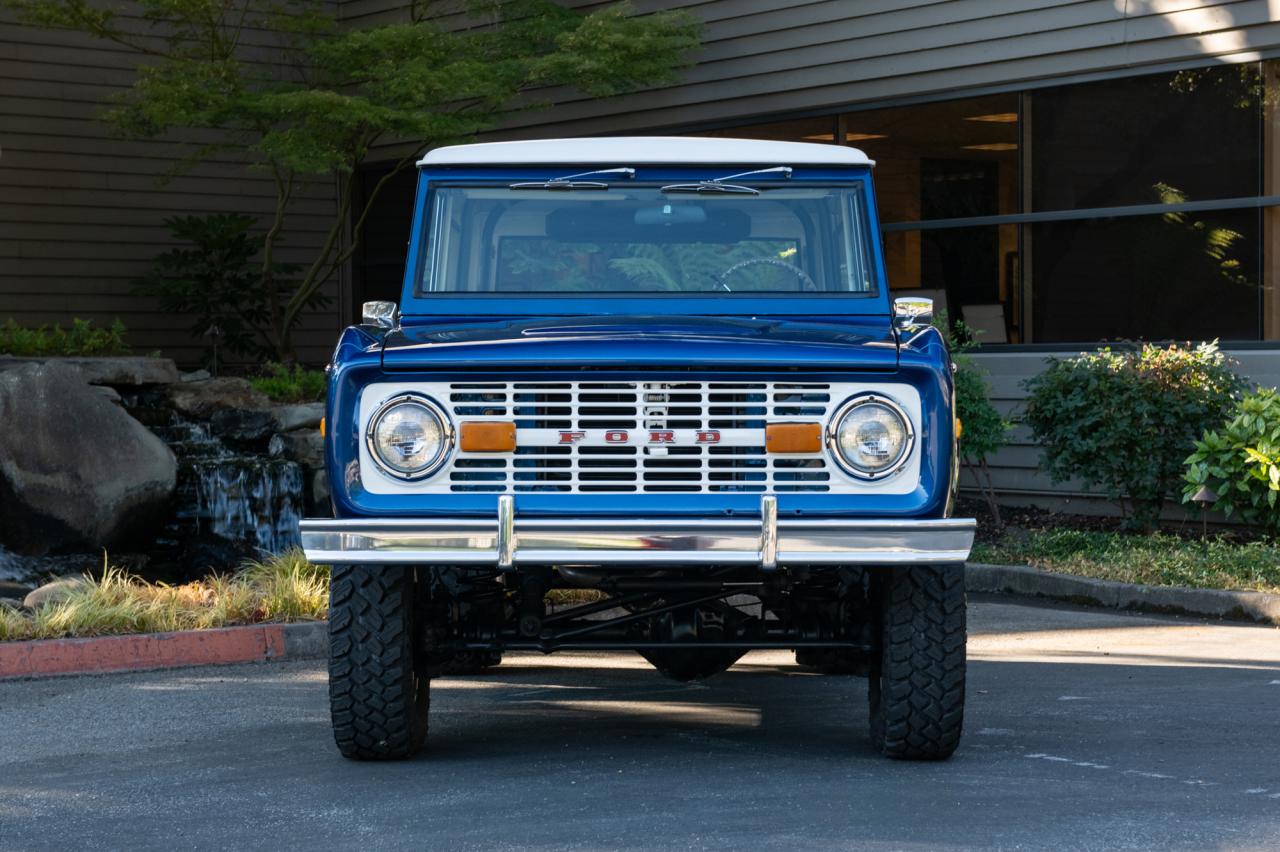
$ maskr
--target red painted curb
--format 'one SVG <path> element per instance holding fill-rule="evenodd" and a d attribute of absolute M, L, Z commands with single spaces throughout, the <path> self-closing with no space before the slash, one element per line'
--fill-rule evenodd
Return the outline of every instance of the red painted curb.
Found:
<path fill-rule="evenodd" d="M 286 652 L 284 628 L 281 624 L 258 625 L 169 633 L 108 636 L 90 638 L 45 640 L 0 643 L 0 678 L 29 677 L 64 674 L 78 674 L 276 660 L 284 657 Z"/>

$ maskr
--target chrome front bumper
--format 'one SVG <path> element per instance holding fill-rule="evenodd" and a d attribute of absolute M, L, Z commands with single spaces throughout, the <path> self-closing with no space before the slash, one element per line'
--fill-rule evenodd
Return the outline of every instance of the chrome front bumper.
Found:
<path fill-rule="evenodd" d="M 761 518 L 711 518 L 571 519 L 538 517 L 516 518 L 511 496 L 501 496 L 497 518 L 448 518 L 304 520 L 301 524 L 302 547 L 310 561 L 325 564 L 482 564 L 505 568 L 538 565 L 617 566 L 749 565 L 771 570 L 781 565 L 872 565 L 961 563 L 969 556 L 976 524 L 973 519 L 900 520 L 778 518 L 776 497 L 761 497 Z"/>

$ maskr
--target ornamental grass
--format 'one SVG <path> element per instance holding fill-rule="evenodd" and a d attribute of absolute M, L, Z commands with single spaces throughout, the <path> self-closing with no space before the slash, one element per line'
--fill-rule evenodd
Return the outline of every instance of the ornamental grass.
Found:
<path fill-rule="evenodd" d="M 0 603 L 0 641 L 44 639 L 204 629 L 256 623 L 316 620 L 326 617 L 328 604 L 328 568 L 310 564 L 298 549 L 260 561 L 249 561 L 232 575 L 215 575 L 198 581 L 177 585 L 149 582 L 112 567 L 105 567 L 101 578 L 85 577 L 83 583 L 68 590 L 64 596 L 29 611 Z"/>

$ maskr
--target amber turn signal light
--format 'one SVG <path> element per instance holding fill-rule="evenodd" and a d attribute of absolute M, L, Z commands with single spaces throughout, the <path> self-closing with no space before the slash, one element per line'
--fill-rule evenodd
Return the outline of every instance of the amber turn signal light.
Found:
<path fill-rule="evenodd" d="M 323 440 L 326 436 L 326 420 L 322 417 L 320 421 L 319 428 L 320 434 Z"/>
<path fill-rule="evenodd" d="M 514 423 L 506 422 L 462 422 L 459 431 L 459 447 L 464 452 L 506 452 L 514 450 L 516 446 L 516 428 Z"/>
<path fill-rule="evenodd" d="M 815 453 L 822 450 L 822 426 L 817 423 L 775 423 L 766 426 L 766 450 L 770 453 Z"/>

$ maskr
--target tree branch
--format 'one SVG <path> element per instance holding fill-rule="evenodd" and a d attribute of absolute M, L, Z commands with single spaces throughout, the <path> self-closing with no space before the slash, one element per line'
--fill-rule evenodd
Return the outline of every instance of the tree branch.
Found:
<path fill-rule="evenodd" d="M 284 352 L 286 335 L 281 332 L 285 327 L 281 310 L 278 286 L 274 279 L 274 249 L 283 227 L 287 207 L 291 199 L 294 183 L 294 174 L 290 172 L 283 175 L 278 167 L 273 164 L 272 171 L 273 182 L 276 188 L 276 200 L 273 221 L 264 238 L 261 266 L 259 276 L 260 284 L 268 301 L 268 313 L 271 330 L 271 342 L 278 358 L 285 359 L 292 353 Z"/>

